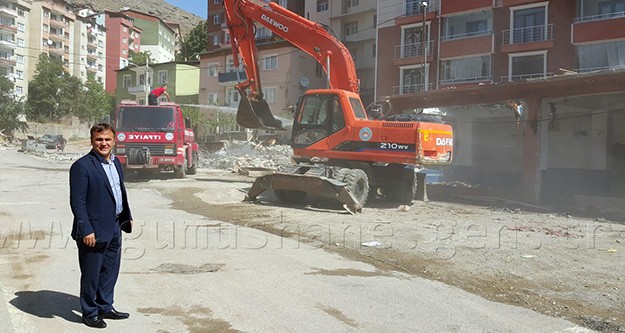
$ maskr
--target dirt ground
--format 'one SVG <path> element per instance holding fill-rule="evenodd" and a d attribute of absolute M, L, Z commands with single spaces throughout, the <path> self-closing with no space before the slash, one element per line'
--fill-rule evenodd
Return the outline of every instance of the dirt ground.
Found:
<path fill-rule="evenodd" d="M 381 271 L 399 271 L 456 286 L 490 300 L 525 307 L 551 316 L 564 318 L 584 327 L 601 332 L 625 332 L 625 225 L 622 220 L 607 219 L 603 217 L 582 217 L 565 213 L 537 211 L 533 207 L 502 200 L 475 200 L 470 204 L 450 189 L 431 187 L 428 202 L 415 201 L 410 206 L 398 206 L 378 197 L 370 199 L 361 213 L 353 215 L 327 199 L 307 198 L 302 205 L 284 205 L 269 191 L 259 197 L 260 203 L 248 203 L 242 201 L 254 178 L 223 170 L 199 169 L 198 174 L 183 181 L 162 177 L 149 180 L 127 177 L 129 182 L 158 191 L 173 201 L 173 208 L 242 226 L 255 228 L 309 245 L 374 265 Z M 348 276 L 356 273 L 345 270 L 338 273 Z M 85 151 L 85 146 L 79 146 L 75 151 Z M 66 154 L 73 152 L 71 147 Z"/>
<path fill-rule="evenodd" d="M 504 206 L 481 206 L 450 202 L 455 198 L 431 195 L 428 202 L 415 202 L 409 206 L 398 206 L 387 202 L 382 198 L 372 198 L 360 214 L 352 215 L 328 200 L 311 198 L 299 205 L 283 205 L 270 193 L 262 194 L 260 203 L 245 203 L 240 201 L 253 182 L 253 178 L 218 170 L 200 170 L 193 183 L 182 186 L 152 182 L 147 183 L 173 200 L 175 208 L 238 225 L 255 228 L 300 241 L 352 259 L 372 264 L 382 271 L 394 270 L 439 281 L 461 288 L 490 300 L 526 307 L 548 315 L 568 319 L 584 327 L 603 332 L 625 332 L 625 245 L 625 225 L 600 218 L 585 218 L 553 213 L 540 213 Z"/>

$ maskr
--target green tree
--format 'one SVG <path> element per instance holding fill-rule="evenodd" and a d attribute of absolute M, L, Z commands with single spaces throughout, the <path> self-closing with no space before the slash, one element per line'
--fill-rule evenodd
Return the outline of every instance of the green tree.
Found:
<path fill-rule="evenodd" d="M 129 61 L 138 66 L 144 66 L 148 60 L 150 62 L 147 64 L 153 64 L 156 62 L 151 58 L 151 54 L 149 51 L 141 52 L 136 52 L 130 51 L 129 54 Z"/>
<path fill-rule="evenodd" d="M 199 133 L 201 129 L 209 125 L 209 121 L 205 114 L 201 112 L 199 108 L 195 107 L 181 106 L 183 113 L 184 117 L 190 119 L 192 123 L 192 127 L 195 133 Z"/>
<path fill-rule="evenodd" d="M 75 97 L 79 95 L 82 89 L 82 85 L 79 79 L 66 72 L 60 59 L 55 57 L 50 57 L 45 54 L 41 54 L 35 68 L 35 74 L 29 84 L 29 91 L 26 112 L 30 120 L 45 122 L 46 121 L 55 121 L 70 114 L 75 107 L 78 101 Z"/>
<path fill-rule="evenodd" d="M 87 80 L 84 85 L 78 98 L 79 102 L 75 107 L 72 114 L 81 120 L 87 122 L 95 122 L 100 120 L 111 113 L 112 109 L 112 96 L 106 93 L 102 85 L 96 81 L 93 75 L 89 75 Z"/>
<path fill-rule="evenodd" d="M 16 131 L 25 131 L 28 127 L 27 123 L 19 120 L 19 116 L 24 113 L 24 106 L 22 100 L 16 100 L 12 93 L 14 87 L 13 83 L 3 76 L 0 76 L 0 133 L 9 137 L 12 138 Z"/>
<path fill-rule="evenodd" d="M 208 38 L 207 21 L 202 21 L 192 30 L 187 37 L 182 39 L 180 51 L 176 55 L 176 61 L 189 61 L 196 60 L 196 56 L 205 51 L 207 47 L 208 43 Z"/>

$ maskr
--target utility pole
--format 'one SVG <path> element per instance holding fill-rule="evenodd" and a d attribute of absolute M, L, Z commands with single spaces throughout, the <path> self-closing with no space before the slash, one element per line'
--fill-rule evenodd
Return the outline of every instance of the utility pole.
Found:
<path fill-rule="evenodd" d="M 423 64 L 422 68 L 423 86 L 423 91 L 427 91 L 426 67 L 427 61 L 428 45 L 429 39 L 428 41 L 429 32 L 426 36 L 426 10 L 428 6 L 428 1 L 421 1 L 419 4 L 421 8 L 423 16 L 423 26 L 422 30 L 423 36 L 422 40 L 423 46 Z"/>
<path fill-rule="evenodd" d="M 150 91 L 149 86 L 148 80 L 149 66 L 149 56 L 146 55 L 145 72 L 144 86 L 145 94 L 145 105 L 149 105 L 148 100 Z"/>

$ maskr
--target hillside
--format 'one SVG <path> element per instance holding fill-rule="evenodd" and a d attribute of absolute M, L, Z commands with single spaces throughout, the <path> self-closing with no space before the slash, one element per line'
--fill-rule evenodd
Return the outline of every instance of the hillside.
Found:
<path fill-rule="evenodd" d="M 194 14 L 181 9 L 170 4 L 162 0 L 144 0 L 140 1 L 136 0 L 77 0 L 68 2 L 79 5 L 86 4 L 91 6 L 94 11 L 105 10 L 117 11 L 124 7 L 141 12 L 156 16 L 167 22 L 175 22 L 179 23 L 183 38 L 199 23 L 204 19 Z"/>

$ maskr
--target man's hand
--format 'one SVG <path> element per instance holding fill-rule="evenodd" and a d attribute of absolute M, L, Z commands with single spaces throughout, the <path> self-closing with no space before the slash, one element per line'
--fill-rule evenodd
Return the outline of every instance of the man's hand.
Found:
<path fill-rule="evenodd" d="M 96 238 L 94 233 L 92 233 L 88 235 L 84 237 L 83 236 L 83 240 L 84 244 L 90 247 L 94 247 L 96 243 Z"/>

